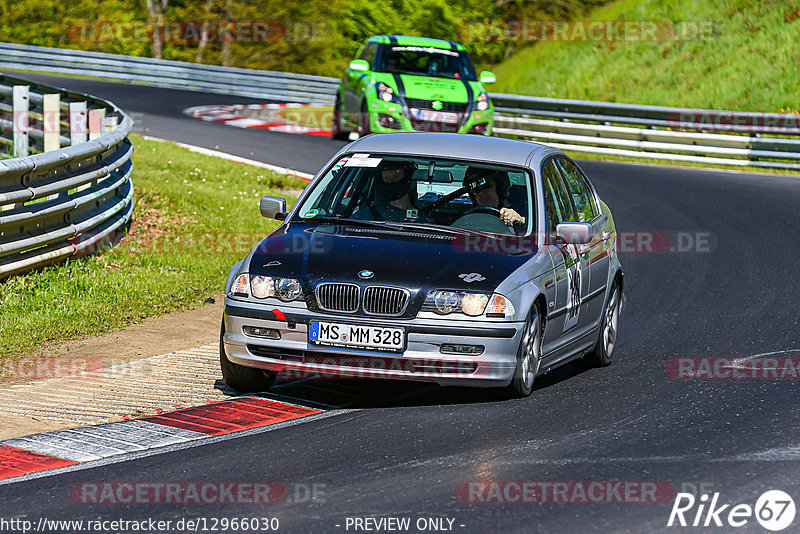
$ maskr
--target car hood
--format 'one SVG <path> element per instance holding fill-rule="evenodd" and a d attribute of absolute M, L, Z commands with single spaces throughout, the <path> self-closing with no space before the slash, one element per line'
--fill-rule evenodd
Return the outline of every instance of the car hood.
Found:
<path fill-rule="evenodd" d="M 484 291 L 490 294 L 505 279 L 536 253 L 536 246 L 524 246 L 516 239 L 505 239 L 476 234 L 456 236 L 427 231 L 324 224 L 293 223 L 285 225 L 259 243 L 253 253 L 249 267 L 249 273 L 291 277 L 300 279 L 306 295 L 311 295 L 319 282 L 349 282 L 365 287 L 369 285 L 384 285 L 407 288 L 412 294 L 407 315 L 415 316 L 428 292 L 434 289 L 458 289 Z M 361 279 L 358 274 L 363 271 L 370 271 L 374 274 L 368 279 Z M 313 298 L 309 298 L 306 303 L 314 309 Z"/>
<path fill-rule="evenodd" d="M 388 84 L 399 92 L 400 96 L 405 98 L 429 100 L 439 100 L 449 102 L 468 103 L 470 90 L 476 96 L 480 90 L 473 85 L 475 82 L 457 79 L 401 74 L 395 75 L 387 73 L 381 73 L 377 80 Z M 402 87 L 399 87 L 398 78 L 402 83 Z"/>

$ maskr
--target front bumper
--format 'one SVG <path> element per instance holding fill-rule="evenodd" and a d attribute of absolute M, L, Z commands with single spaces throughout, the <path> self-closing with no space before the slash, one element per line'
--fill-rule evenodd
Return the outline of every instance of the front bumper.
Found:
<path fill-rule="evenodd" d="M 516 365 L 516 356 L 524 323 L 418 319 L 408 320 L 368 317 L 353 317 L 313 312 L 303 309 L 258 304 L 226 298 L 224 316 L 225 332 L 222 340 L 225 353 L 230 361 L 245 366 L 270 370 L 290 379 L 321 375 L 332 377 L 374 379 L 378 378 L 436 382 L 441 385 L 463 385 L 485 387 L 505 386 L 511 381 Z M 404 353 L 393 353 L 360 349 L 320 346 L 308 342 L 308 321 L 312 319 L 354 324 L 406 327 L 407 343 Z M 445 354 L 440 351 L 442 344 L 483 345 L 484 351 L 479 355 Z M 245 326 L 275 329 L 282 337 L 278 340 L 248 336 L 242 331 Z"/>
<path fill-rule="evenodd" d="M 483 111 L 471 111 L 463 123 L 455 124 L 424 123 L 420 121 L 411 121 L 403 112 L 402 107 L 399 103 L 376 101 L 368 109 L 369 116 L 370 132 L 378 133 L 429 131 L 445 131 L 453 133 L 475 133 L 492 136 L 494 111 L 493 106 Z M 381 120 L 381 115 L 392 117 L 395 127 L 386 127 L 387 122 Z M 477 126 L 479 131 L 474 131 Z"/>

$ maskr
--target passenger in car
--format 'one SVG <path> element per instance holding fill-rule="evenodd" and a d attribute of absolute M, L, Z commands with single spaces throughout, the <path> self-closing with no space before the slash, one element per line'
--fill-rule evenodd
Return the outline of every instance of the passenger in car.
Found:
<path fill-rule="evenodd" d="M 352 218 L 362 220 L 371 220 L 397 222 L 409 221 L 427 223 L 432 221 L 428 213 L 420 211 L 410 196 L 413 185 L 412 176 L 414 169 L 413 163 L 408 161 L 383 161 L 378 168 L 374 186 L 374 198 L 372 202 L 360 208 L 353 214 Z"/>
<path fill-rule="evenodd" d="M 511 186 L 510 180 L 506 172 L 488 170 L 470 167 L 465 174 L 464 183 L 469 195 L 476 206 L 494 208 L 499 210 L 502 222 L 511 227 L 520 227 L 526 224 L 526 219 L 514 209 L 509 201 Z"/>

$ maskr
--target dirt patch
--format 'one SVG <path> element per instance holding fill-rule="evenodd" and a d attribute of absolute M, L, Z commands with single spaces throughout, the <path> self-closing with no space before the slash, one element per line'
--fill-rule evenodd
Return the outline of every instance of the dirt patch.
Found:
<path fill-rule="evenodd" d="M 217 342 L 224 303 L 223 295 L 215 295 L 213 303 L 208 303 L 192 310 L 172 313 L 145 319 L 140 323 L 101 336 L 56 343 L 28 357 L 31 362 L 49 362 L 37 368 L 35 363 L 25 368 L 31 370 L 31 380 L 7 375 L 0 383 L 2 390 L 15 389 L 31 383 L 44 384 L 51 383 L 53 388 L 59 387 L 59 374 L 69 373 L 70 369 L 82 367 L 82 361 L 91 369 L 99 364 L 104 368 L 123 363 Z M 0 437 L 18 436 L 62 428 L 68 428 L 76 425 L 36 417 L 6 416 L 0 418 Z M 56 376 L 45 376 L 52 372 Z M 52 380 L 41 380 L 44 378 L 55 378 Z"/>

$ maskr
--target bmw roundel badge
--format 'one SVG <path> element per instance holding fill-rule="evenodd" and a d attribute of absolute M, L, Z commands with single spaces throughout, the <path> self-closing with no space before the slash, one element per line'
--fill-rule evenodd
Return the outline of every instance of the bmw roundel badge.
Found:
<path fill-rule="evenodd" d="M 374 276 L 374 272 L 369 270 L 363 270 L 358 273 L 359 278 L 364 279 L 369 279 L 373 277 Z"/>

